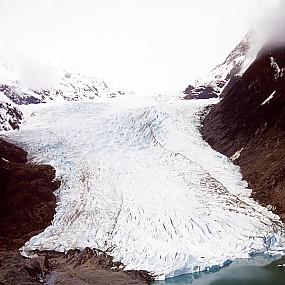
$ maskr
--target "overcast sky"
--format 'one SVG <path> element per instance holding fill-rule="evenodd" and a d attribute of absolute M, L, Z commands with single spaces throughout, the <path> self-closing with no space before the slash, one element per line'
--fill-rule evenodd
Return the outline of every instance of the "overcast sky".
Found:
<path fill-rule="evenodd" d="M 69 66 L 97 76 L 135 91 L 146 92 L 157 92 L 182 90 L 198 76 L 206 72 L 224 59 L 231 50 L 247 32 L 251 28 L 259 22 L 277 6 L 279 0 L 17 0 L 0 0 L 0 50 L 2 55 L 13 57 L 24 62 L 41 66 L 47 63 L 63 66 Z"/>

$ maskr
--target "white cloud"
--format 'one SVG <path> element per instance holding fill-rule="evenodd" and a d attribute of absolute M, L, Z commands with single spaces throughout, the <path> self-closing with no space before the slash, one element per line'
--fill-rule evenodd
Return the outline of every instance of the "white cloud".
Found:
<path fill-rule="evenodd" d="M 24 56 L 20 58 L 18 58 L 18 62 L 20 66 L 20 74 L 21 78 L 26 86 L 27 87 L 34 89 L 38 89 L 45 88 L 47 89 L 51 87 L 56 87 L 59 82 L 60 78 L 59 75 L 55 69 L 48 66 L 40 63 L 39 61 L 36 61 L 32 58 L 27 57 L 29 56 Z"/>
<path fill-rule="evenodd" d="M 16 0 L 0 0 L 1 17 L 0 22 L 0 48 L 10 55 L 17 53 L 25 54 L 34 61 L 42 63 L 49 62 L 77 68 L 115 82 L 132 89 L 147 92 L 166 90 L 181 90 L 197 76 L 206 72 L 215 65 L 224 59 L 227 54 L 233 47 L 251 27 L 262 20 L 277 4 L 279 0 L 157 0 Z"/>

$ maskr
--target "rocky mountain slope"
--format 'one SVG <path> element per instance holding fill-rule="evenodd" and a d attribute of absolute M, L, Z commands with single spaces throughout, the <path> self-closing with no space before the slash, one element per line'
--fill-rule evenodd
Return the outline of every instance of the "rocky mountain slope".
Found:
<path fill-rule="evenodd" d="M 75 71 L 67 71 L 63 69 L 57 69 L 51 66 L 41 67 L 41 78 L 36 78 L 34 79 L 36 71 L 31 72 L 20 66 L 10 62 L 7 63 L 2 60 L 0 62 L 0 91 L 13 102 L 18 105 L 43 103 L 51 101 L 60 101 L 64 100 L 69 101 L 75 101 L 92 100 L 98 98 L 110 98 L 123 95 L 128 92 L 120 88 L 113 86 L 98 78 L 82 74 Z"/>
<path fill-rule="evenodd" d="M 116 97 L 131 93 L 124 90 L 113 86 L 98 78 L 84 75 L 77 72 L 68 72 L 65 70 L 58 70 L 49 66 L 43 75 L 50 78 L 43 78 L 36 80 L 36 85 L 31 84 L 31 79 L 27 80 L 26 75 L 23 75 L 24 71 L 19 67 L 12 64 L 8 64 L 1 59 L 0 62 L 0 131 L 5 130 L 18 129 L 22 119 L 22 114 L 20 105 L 37 104 L 42 103 L 66 101 L 81 101 L 103 99 Z M 46 81 L 50 81 L 48 85 Z"/>
<path fill-rule="evenodd" d="M 50 224 L 55 212 L 55 199 L 53 192 L 59 187 L 60 183 L 54 180 L 55 176 L 55 171 L 50 165 L 38 165 L 27 163 L 27 153 L 19 147 L 7 142 L 0 138 L 0 199 L 1 203 L 0 218 L 0 249 L 6 249 L 10 250 L 17 249 L 22 246 L 30 238 L 44 229 Z"/>
<path fill-rule="evenodd" d="M 234 84 L 255 58 L 258 48 L 257 38 L 255 32 L 249 32 L 242 40 L 233 50 L 222 64 L 218 65 L 205 76 L 198 78 L 194 86 L 190 85 L 185 89 L 184 94 L 186 94 L 185 99 L 201 99 L 216 98 L 220 96 L 221 92 L 224 88 L 229 89 Z"/>
<path fill-rule="evenodd" d="M 259 52 L 257 58 L 243 75 L 230 89 L 223 92 L 224 99 L 218 104 L 214 106 L 204 120 L 202 130 L 204 139 L 216 150 L 225 154 L 240 166 L 244 177 L 248 182 L 253 191 L 252 196 L 262 204 L 268 206 L 285 221 L 285 100 L 285 50 L 284 43 L 281 44 L 276 42 L 265 47 Z"/>

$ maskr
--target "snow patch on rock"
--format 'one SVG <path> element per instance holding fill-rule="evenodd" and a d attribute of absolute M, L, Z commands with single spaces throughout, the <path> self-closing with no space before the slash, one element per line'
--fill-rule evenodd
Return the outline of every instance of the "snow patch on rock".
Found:
<path fill-rule="evenodd" d="M 244 148 L 241 148 L 241 149 L 235 152 L 235 153 L 229 158 L 233 161 L 239 158 L 241 153 L 242 152 Z"/>
<path fill-rule="evenodd" d="M 15 129 L 18 129 L 20 124 L 22 120 L 22 113 L 15 104 L 8 99 L 1 91 L 0 94 L 0 131 L 7 131 Z"/>
<path fill-rule="evenodd" d="M 267 99 L 263 101 L 261 105 L 265 105 L 267 103 L 272 99 L 273 99 L 273 97 L 276 92 L 277 91 L 275 91 L 271 93 Z"/>
<path fill-rule="evenodd" d="M 241 76 L 255 59 L 258 51 L 261 47 L 261 43 L 257 39 L 257 35 L 253 32 L 249 32 L 242 40 L 233 50 L 222 64 L 220 64 L 213 69 L 207 74 L 198 78 L 195 82 L 195 86 L 193 88 L 191 85 L 183 92 L 186 94 L 185 99 L 200 99 L 215 98 L 219 97 L 226 86 L 241 77 Z"/>
<path fill-rule="evenodd" d="M 57 69 L 51 66 L 41 67 L 46 71 L 42 74 L 53 74 L 53 80 L 47 85 L 43 83 L 49 80 L 37 80 L 36 84 L 31 84 L 30 80 L 26 80 L 22 73 L 21 67 L 16 65 L 4 63 L 2 59 L 2 63 L 0 60 L 0 90 L 13 102 L 20 105 L 43 103 L 54 101 L 54 102 L 67 101 L 80 101 L 95 100 L 101 98 L 111 98 L 127 94 L 131 94 L 131 92 L 115 86 L 96 77 L 85 75 L 75 71 L 69 71 L 62 69 Z"/>

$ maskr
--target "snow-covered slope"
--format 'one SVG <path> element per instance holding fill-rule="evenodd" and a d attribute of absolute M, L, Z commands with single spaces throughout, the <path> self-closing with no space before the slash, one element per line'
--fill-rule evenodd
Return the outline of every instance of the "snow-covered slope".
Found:
<path fill-rule="evenodd" d="M 155 273 L 159 279 L 176 275 L 208 269 L 214 266 L 222 266 L 236 258 L 248 258 L 251 253 L 263 253 L 283 252 L 285 244 L 284 228 L 278 217 L 249 198 L 250 193 L 237 168 L 224 156 L 216 152 L 202 140 L 199 130 L 199 113 L 206 105 L 214 102 L 210 100 L 184 101 L 177 99 L 171 99 L 156 101 L 150 98 L 130 104 L 130 98 L 121 98 L 105 102 L 72 102 L 54 106 L 41 104 L 40 106 L 25 106 L 26 121 L 18 132 L 8 132 L 10 139 L 22 145 L 31 154 L 30 159 L 35 162 L 48 163 L 55 167 L 62 182 L 61 188 L 56 192 L 58 204 L 53 222 L 44 232 L 32 238 L 22 249 L 24 254 L 28 254 L 35 249 L 64 251 L 71 248 L 93 247 L 109 251 L 111 255 L 125 264 L 127 269 L 144 269 Z"/>
<path fill-rule="evenodd" d="M 20 124 L 22 120 L 22 113 L 15 104 L 8 99 L 1 91 L 0 94 L 0 131 L 6 131 L 14 129 L 18 129 Z"/>
<path fill-rule="evenodd" d="M 97 98 L 112 98 L 118 96 L 124 95 L 129 92 L 106 83 L 102 80 L 91 76 L 87 76 L 77 72 L 56 69 L 52 67 L 43 67 L 42 77 L 48 77 L 46 78 L 28 78 L 36 75 L 30 75 L 28 71 L 16 65 L 11 64 L 9 65 L 2 60 L 0 63 L 0 91 L 4 93 L 10 100 L 17 104 L 32 104 L 43 103 L 51 101 L 80 101 L 93 100 Z M 35 73 L 36 71 L 31 72 Z"/>
<path fill-rule="evenodd" d="M 261 46 L 254 32 L 250 32 L 244 37 L 240 43 L 236 46 L 223 63 L 217 66 L 207 74 L 197 79 L 194 86 L 188 86 L 184 92 L 186 94 L 185 99 L 190 99 L 199 98 L 203 99 L 207 98 L 218 97 L 225 86 L 240 77 L 253 61 L 255 58 Z"/>
<path fill-rule="evenodd" d="M 18 129 L 22 119 L 21 108 L 19 105 L 35 104 L 51 102 L 55 103 L 65 101 L 90 101 L 98 99 L 100 100 L 120 96 L 132 93 L 121 88 L 115 87 L 95 77 L 88 76 L 75 72 L 68 72 L 64 70 L 59 70 L 51 67 L 47 67 L 36 76 L 35 71 L 31 72 L 24 70 L 20 67 L 10 62 L 8 63 L 0 58 L 0 130 Z"/>

